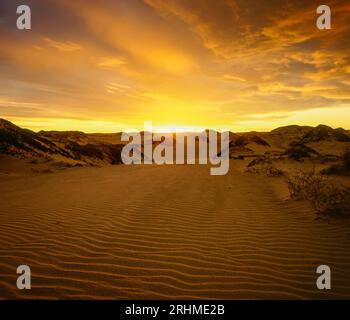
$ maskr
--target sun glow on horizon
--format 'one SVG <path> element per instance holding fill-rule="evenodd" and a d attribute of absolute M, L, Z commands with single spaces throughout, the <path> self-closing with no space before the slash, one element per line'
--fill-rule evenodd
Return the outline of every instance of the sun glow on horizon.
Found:
<path fill-rule="evenodd" d="M 207 128 L 195 126 L 190 126 L 178 125 L 172 124 L 174 125 L 166 125 L 154 126 L 153 128 L 153 132 L 162 133 L 175 133 L 194 132 L 201 132 L 205 130 Z"/>
<path fill-rule="evenodd" d="M 207 129 L 215 130 L 220 132 L 225 131 L 239 132 L 260 131 L 269 131 L 282 126 L 295 125 L 316 126 L 320 124 L 328 125 L 334 128 L 340 127 L 349 130 L 348 120 L 350 119 L 350 106 L 343 106 L 334 109 L 330 108 L 318 108 L 294 112 L 255 114 L 248 117 L 239 118 L 224 126 L 204 126 L 177 124 L 163 124 L 159 121 L 153 122 L 152 131 L 158 133 L 202 132 Z M 140 132 L 146 129 L 143 121 L 134 121 L 134 125 L 131 126 L 125 123 L 121 123 L 111 120 L 87 120 L 71 119 L 49 118 L 20 118 L 6 117 L 6 119 L 23 128 L 26 128 L 37 132 L 42 130 L 47 131 L 81 131 L 87 133 L 105 133 L 128 132 Z"/>

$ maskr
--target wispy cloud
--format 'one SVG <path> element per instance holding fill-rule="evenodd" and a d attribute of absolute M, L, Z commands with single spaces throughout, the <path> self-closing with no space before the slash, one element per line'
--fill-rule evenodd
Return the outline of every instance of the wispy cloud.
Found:
<path fill-rule="evenodd" d="M 178 123 L 185 126 L 216 127 L 231 125 L 242 130 L 254 129 L 258 122 L 271 127 L 291 121 L 308 122 L 296 114 L 312 114 L 316 121 L 324 120 L 316 110 L 338 110 L 350 107 L 350 27 L 349 23 L 350 5 L 346 0 L 329 0 L 327 4 L 332 8 L 332 30 L 320 31 L 315 26 L 318 1 L 302 0 L 296 1 L 216 0 L 168 0 L 102 0 L 97 2 L 92 0 L 37 0 L 31 2 L 33 13 L 33 31 L 24 33 L 16 30 L 13 25 L 15 1 L 4 0 L 0 5 L 1 28 L 0 33 L 0 97 L 2 115 L 12 118 L 28 117 L 46 119 L 70 118 L 77 119 L 83 115 L 85 119 L 135 127 L 147 120 L 158 121 L 160 126 L 164 123 Z"/>
<path fill-rule="evenodd" d="M 79 44 L 71 42 L 62 42 L 56 41 L 50 38 L 46 37 L 45 39 L 44 37 L 44 41 L 48 43 L 48 45 L 52 47 L 61 51 L 68 52 L 72 51 L 81 50 L 82 48 Z"/>

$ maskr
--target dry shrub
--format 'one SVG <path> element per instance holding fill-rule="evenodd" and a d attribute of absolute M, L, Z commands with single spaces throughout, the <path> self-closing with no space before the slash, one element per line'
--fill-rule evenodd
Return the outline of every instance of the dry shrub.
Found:
<path fill-rule="evenodd" d="M 315 156 L 319 154 L 314 150 L 307 146 L 303 144 L 298 144 L 292 143 L 289 148 L 285 151 L 285 155 L 286 155 L 291 159 L 298 161 L 300 161 L 304 158 L 310 158 L 311 156 Z"/>
<path fill-rule="evenodd" d="M 262 173 L 268 176 L 269 177 L 279 177 L 284 175 L 284 172 L 281 170 L 271 165 L 267 164 L 262 164 L 264 165 L 249 167 L 247 167 L 246 172 L 258 174 Z"/>
<path fill-rule="evenodd" d="M 321 174 L 326 175 L 347 175 L 348 173 L 348 172 L 343 165 L 339 164 L 334 164 L 336 165 L 333 165 L 320 171 Z"/>
<path fill-rule="evenodd" d="M 271 159 L 270 159 L 265 156 L 260 156 L 256 158 L 251 161 L 247 166 L 249 169 L 249 167 L 253 167 L 259 165 L 263 165 L 270 164 L 272 163 Z"/>
<path fill-rule="evenodd" d="M 270 165 L 269 165 L 265 167 L 265 174 L 270 177 L 276 177 L 283 176 L 284 174 L 283 170 L 282 170 Z"/>
<path fill-rule="evenodd" d="M 342 157 L 343 166 L 344 166 L 347 171 L 350 171 L 350 149 L 349 149 L 345 151 Z"/>
<path fill-rule="evenodd" d="M 349 175 L 350 173 L 350 150 L 346 150 L 343 154 L 341 158 L 342 161 L 341 164 L 336 164 L 322 170 L 321 173 L 321 174 L 330 175 Z"/>
<path fill-rule="evenodd" d="M 350 189 L 343 186 L 336 186 L 323 176 L 318 174 L 317 175 L 314 170 L 309 172 L 300 171 L 298 174 L 291 178 L 287 179 L 289 191 L 292 198 L 297 199 L 305 199 L 310 201 L 318 214 L 324 214 L 342 216 L 350 216 Z"/>

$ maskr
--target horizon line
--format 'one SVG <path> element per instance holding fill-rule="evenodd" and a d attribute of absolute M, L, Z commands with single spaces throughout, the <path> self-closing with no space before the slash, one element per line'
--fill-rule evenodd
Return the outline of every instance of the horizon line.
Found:
<path fill-rule="evenodd" d="M 24 126 L 17 124 L 16 125 L 16 121 L 9 120 L 5 118 L 0 118 L 0 120 L 6 121 L 22 129 L 26 129 L 32 131 L 36 133 L 45 132 L 56 132 L 63 133 L 74 132 L 81 133 L 89 135 L 98 134 L 118 134 L 127 133 L 131 134 L 136 133 L 143 134 L 141 133 L 148 132 L 154 134 L 172 134 L 197 133 L 201 133 L 207 131 L 215 131 L 219 133 L 226 132 L 241 134 L 254 132 L 258 132 L 262 133 L 267 132 L 267 133 L 281 128 L 294 127 L 292 126 L 303 127 L 316 128 L 321 126 L 325 126 L 334 129 L 342 129 L 346 131 L 350 131 L 350 130 L 342 127 L 336 127 L 322 123 L 312 126 L 313 125 L 297 124 L 290 124 L 282 126 L 279 126 L 269 130 L 257 130 L 239 131 L 235 131 L 228 129 L 219 130 L 212 128 L 206 128 L 195 130 L 173 131 L 157 130 L 148 131 L 150 130 L 141 130 L 135 129 L 116 131 L 105 132 L 93 131 L 89 132 L 76 129 L 62 130 L 49 129 L 33 130 Z"/>

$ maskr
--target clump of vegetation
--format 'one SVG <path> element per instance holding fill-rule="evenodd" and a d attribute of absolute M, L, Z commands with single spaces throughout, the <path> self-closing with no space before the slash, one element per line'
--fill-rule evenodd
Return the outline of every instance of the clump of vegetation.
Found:
<path fill-rule="evenodd" d="M 264 174 L 269 177 L 279 177 L 284 175 L 284 171 L 281 170 L 269 164 L 261 164 L 263 165 L 255 166 L 251 166 L 246 168 L 246 172 L 251 173 L 260 174 L 260 173 Z"/>
<path fill-rule="evenodd" d="M 236 146 L 245 146 L 250 143 L 254 143 L 260 145 L 270 147 L 270 144 L 266 141 L 257 135 L 255 134 L 244 134 L 236 139 L 234 142 L 232 141 Z"/>
<path fill-rule="evenodd" d="M 323 125 L 320 125 L 316 127 L 311 129 L 307 134 L 305 134 L 301 141 L 302 141 L 302 143 L 314 142 L 318 142 L 324 140 L 329 140 L 329 141 L 333 140 L 343 142 L 350 142 L 350 137 L 348 133 L 342 128 L 332 129 L 331 127 Z"/>
<path fill-rule="evenodd" d="M 346 175 L 350 174 L 350 150 L 346 150 L 342 156 L 341 160 L 342 160 L 341 164 L 336 164 L 329 167 L 321 171 L 321 174 L 330 175 Z"/>
<path fill-rule="evenodd" d="M 322 163 L 336 162 L 340 160 L 341 157 L 336 155 L 327 154 L 325 155 L 320 155 L 318 158 L 319 162 Z"/>
<path fill-rule="evenodd" d="M 315 156 L 319 154 L 314 150 L 303 144 L 291 144 L 289 148 L 285 151 L 285 155 L 286 155 L 291 159 L 298 161 L 300 161 L 304 158 L 310 158 L 311 156 Z"/>
<path fill-rule="evenodd" d="M 80 160 L 82 155 L 83 156 L 90 157 L 92 158 L 103 159 L 103 152 L 97 147 L 99 146 L 90 143 L 83 145 L 81 145 L 75 142 L 68 142 L 70 143 L 66 144 L 66 148 L 72 151 L 75 155 L 78 160 Z"/>
<path fill-rule="evenodd" d="M 350 170 L 350 149 L 349 149 L 345 151 L 342 158 L 343 165 L 349 172 Z"/>
<path fill-rule="evenodd" d="M 265 156 L 260 156 L 262 157 L 258 157 L 250 162 L 247 166 L 246 170 L 244 171 L 251 173 L 259 174 L 261 173 L 266 175 L 269 177 L 276 177 L 283 176 L 284 172 L 281 170 L 277 168 L 272 165 L 272 160 L 269 158 Z"/>
<path fill-rule="evenodd" d="M 325 214 L 335 216 L 350 216 L 350 189 L 343 186 L 336 186 L 333 184 L 323 176 L 315 173 L 315 169 L 308 172 L 301 171 L 293 177 L 287 179 L 289 191 L 292 198 L 297 199 L 305 199 L 311 202 L 315 210 L 319 214 Z"/>
<path fill-rule="evenodd" d="M 284 176 L 284 171 L 275 167 L 271 165 L 268 165 L 263 168 L 264 173 L 269 177 L 277 177 Z"/>
<path fill-rule="evenodd" d="M 347 174 L 347 172 L 344 167 L 344 166 L 340 164 L 336 164 L 322 170 L 321 171 L 320 173 L 324 175 L 343 175 Z"/>
<path fill-rule="evenodd" d="M 248 168 L 253 167 L 259 165 L 271 164 L 273 162 L 270 159 L 265 156 L 261 156 L 256 158 L 251 161 L 250 162 L 247 166 Z"/>

